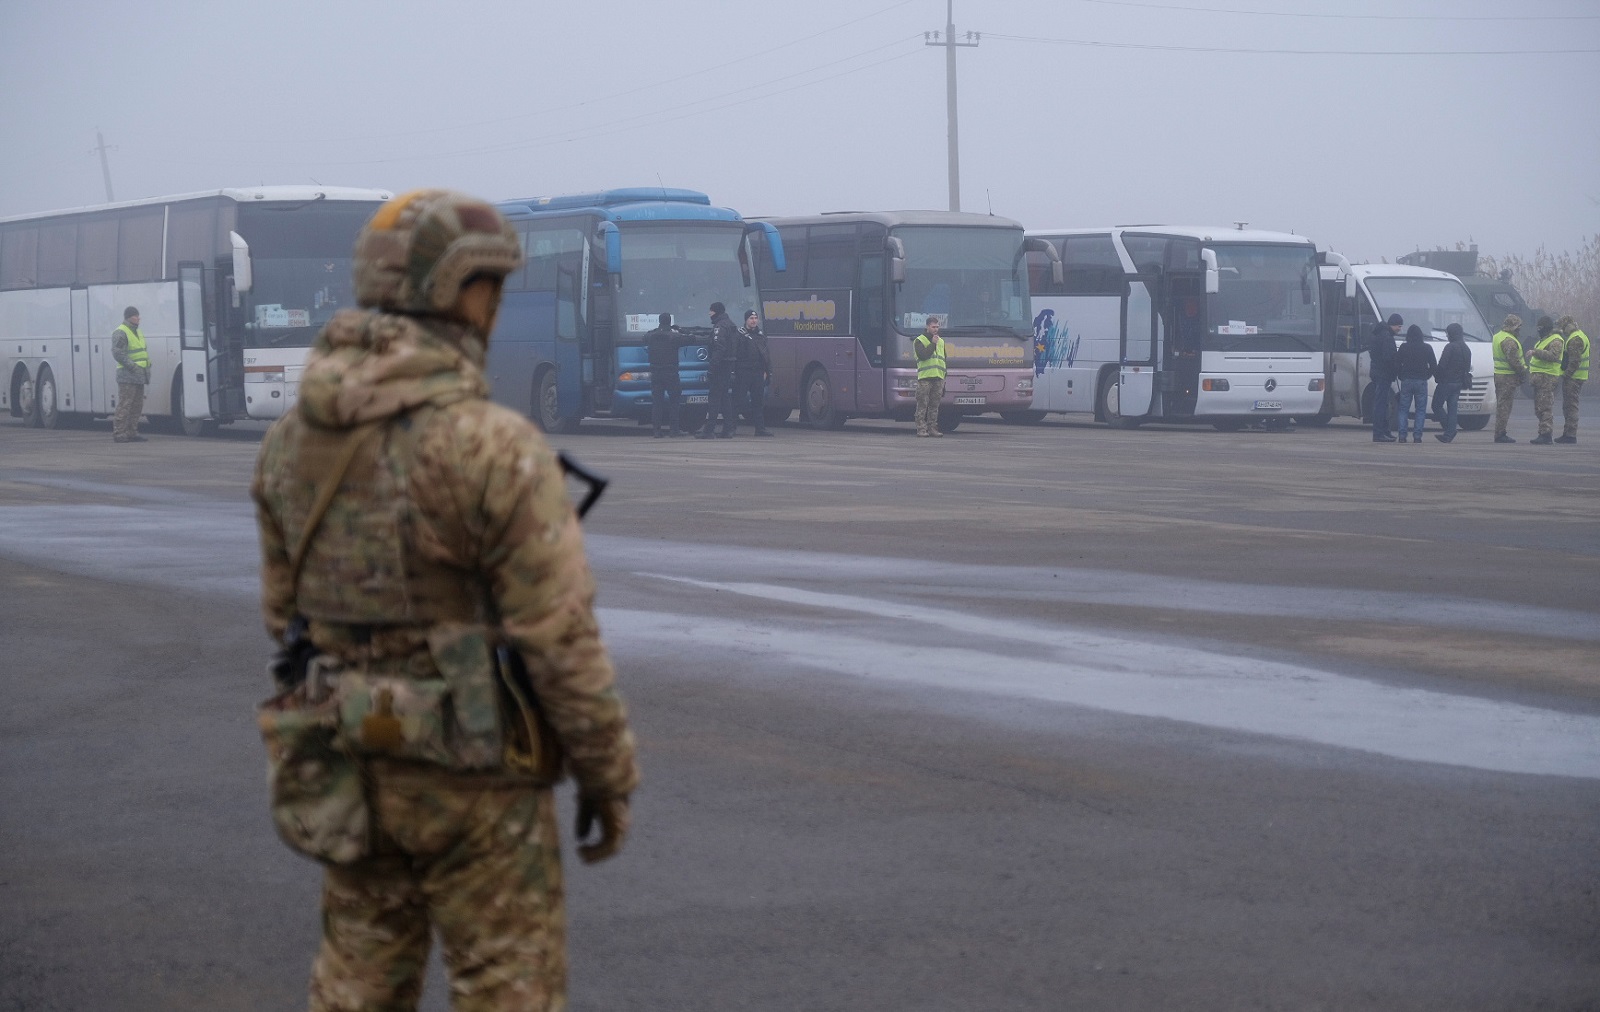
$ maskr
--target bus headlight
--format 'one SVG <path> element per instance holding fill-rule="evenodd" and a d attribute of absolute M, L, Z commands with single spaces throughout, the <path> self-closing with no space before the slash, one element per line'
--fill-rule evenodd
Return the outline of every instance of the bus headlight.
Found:
<path fill-rule="evenodd" d="M 1315 392 L 1324 390 L 1324 379 L 1320 377 L 1309 380 L 1308 390 Z"/>
<path fill-rule="evenodd" d="M 1018 379 L 1015 385 L 1015 389 L 1019 391 L 1032 392 L 1034 384 L 1033 377 L 1029 376 Z"/>
<path fill-rule="evenodd" d="M 650 380 L 650 373 L 646 371 L 637 372 L 633 371 L 625 371 L 618 375 L 618 382 L 645 382 Z"/>
<path fill-rule="evenodd" d="M 1201 381 L 1201 389 L 1204 391 L 1228 391 L 1230 388 L 1229 380 L 1222 378 L 1208 378 Z"/>

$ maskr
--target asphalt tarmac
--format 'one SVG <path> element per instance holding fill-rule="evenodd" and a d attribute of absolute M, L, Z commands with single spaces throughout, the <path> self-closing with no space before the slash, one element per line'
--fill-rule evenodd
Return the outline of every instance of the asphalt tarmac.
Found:
<path fill-rule="evenodd" d="M 624 854 L 596 869 L 567 863 L 574 1010 L 1600 1009 L 1600 438 L 1570 447 L 1528 447 L 1532 416 L 1519 404 L 1512 447 L 1466 432 L 1453 444 L 1375 445 L 1360 427 L 1230 433 L 1160 425 L 1129 432 L 1054 420 L 1027 428 L 974 419 L 943 440 L 914 439 L 909 425 L 861 421 L 827 434 L 783 426 L 775 439 L 656 440 L 629 424 L 596 422 L 556 442 L 613 480 L 587 527 L 605 631 L 634 717 L 645 776 Z M 301 1007 L 318 929 L 316 867 L 286 852 L 271 831 L 252 705 L 267 693 L 248 480 L 261 429 L 114 447 L 107 426 L 43 433 L 0 419 L 0 969 L 0 1009 L 281 1009 Z M 446 1007 L 436 972 L 424 1007 Z"/>

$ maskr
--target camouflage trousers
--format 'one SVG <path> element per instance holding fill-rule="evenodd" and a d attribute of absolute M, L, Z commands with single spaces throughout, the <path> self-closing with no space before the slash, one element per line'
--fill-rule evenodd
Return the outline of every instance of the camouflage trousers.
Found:
<path fill-rule="evenodd" d="M 1534 408 L 1538 425 L 1538 436 L 1550 435 L 1553 431 L 1553 410 L 1555 394 L 1560 377 L 1537 373 L 1532 376 L 1532 383 L 1534 395 Z"/>
<path fill-rule="evenodd" d="M 119 383 L 116 407 L 113 422 L 113 436 L 116 441 L 125 441 L 138 435 L 138 423 L 143 412 L 145 393 L 145 385 L 139 384 Z"/>
<path fill-rule="evenodd" d="M 450 978 L 451 1006 L 457 1012 L 510 1009 L 555 1012 L 566 1009 L 564 901 L 553 796 L 551 790 L 427 769 L 380 765 L 373 768 L 372 809 L 381 829 L 377 855 L 353 865 L 326 869 L 322 905 L 323 941 L 313 967 L 310 1008 L 315 1012 L 339 1010 L 414 1010 L 420 997 L 432 928 L 438 932 Z"/>
<path fill-rule="evenodd" d="M 1565 376 L 1561 382 L 1563 419 L 1564 423 L 1563 436 L 1576 438 L 1579 418 L 1579 400 L 1582 387 L 1585 381 Z"/>
<path fill-rule="evenodd" d="M 937 432 L 937 423 L 940 403 L 943 397 L 945 381 L 942 377 L 917 380 L 915 418 L 918 434 L 931 435 Z"/>
<path fill-rule="evenodd" d="M 1496 401 L 1495 436 L 1501 436 L 1506 434 L 1512 407 L 1521 382 L 1516 375 L 1494 375 L 1494 382 Z"/>

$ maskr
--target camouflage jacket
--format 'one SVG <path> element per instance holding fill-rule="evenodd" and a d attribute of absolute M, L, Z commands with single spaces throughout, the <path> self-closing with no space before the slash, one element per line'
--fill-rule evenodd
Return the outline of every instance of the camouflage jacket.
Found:
<path fill-rule="evenodd" d="M 120 326 L 113 333 L 112 355 L 117 365 L 116 380 L 119 385 L 149 385 L 149 368 L 134 364 L 129 357 L 129 338 Z"/>
<path fill-rule="evenodd" d="M 632 735 L 593 611 L 594 583 L 585 557 L 581 532 L 555 455 L 526 418 L 486 400 L 485 338 L 463 325 L 390 314 L 342 311 L 319 334 L 302 378 L 298 408 L 275 424 L 263 441 L 252 487 L 261 539 L 263 607 L 268 633 L 280 641 L 293 614 L 305 614 L 316 646 L 349 662 L 376 663 L 429 676 L 428 629 L 443 622 L 483 622 L 521 654 L 580 791 L 590 796 L 626 796 L 638 783 Z M 290 557 L 309 516 L 318 481 L 359 426 L 375 428 L 364 438 L 308 550 L 298 586 L 291 585 Z"/>

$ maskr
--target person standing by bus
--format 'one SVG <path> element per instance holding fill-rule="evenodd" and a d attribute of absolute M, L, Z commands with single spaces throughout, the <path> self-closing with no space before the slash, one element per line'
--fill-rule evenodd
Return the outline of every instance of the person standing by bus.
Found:
<path fill-rule="evenodd" d="M 945 342 L 940 335 L 941 321 L 937 316 L 928 316 L 924 332 L 914 339 L 913 346 L 917 361 L 917 389 L 915 417 L 918 437 L 943 437 L 937 423 L 947 374 Z"/>
<path fill-rule="evenodd" d="M 1393 430 L 1396 425 L 1397 405 L 1392 386 L 1396 378 L 1395 368 L 1396 344 L 1395 339 L 1403 327 L 1403 319 L 1398 313 L 1390 315 L 1386 322 L 1374 325 L 1369 341 L 1369 374 L 1372 386 L 1372 432 L 1374 442 L 1395 442 Z"/>
<path fill-rule="evenodd" d="M 696 438 L 709 439 L 715 434 L 722 438 L 733 438 L 736 421 L 736 413 L 732 404 L 733 370 L 738 341 L 742 340 L 739 330 L 727 314 L 725 305 L 721 301 L 710 304 L 710 315 L 712 333 L 708 348 L 708 396 L 707 415 L 703 428 Z M 714 433 L 719 414 L 722 420 L 722 432 Z"/>
<path fill-rule="evenodd" d="M 1462 389 L 1470 380 L 1471 356 L 1465 342 L 1464 329 L 1460 323 L 1451 323 L 1446 327 L 1447 343 L 1438 360 L 1434 375 L 1436 385 L 1435 412 L 1441 416 L 1444 432 L 1434 436 L 1437 440 L 1444 443 L 1452 442 L 1458 431 L 1458 417 L 1459 399 Z"/>
<path fill-rule="evenodd" d="M 1426 343 L 1421 327 L 1414 324 L 1408 328 L 1405 341 L 1395 353 L 1395 370 L 1401 385 L 1398 413 L 1398 441 L 1405 444 L 1408 413 L 1413 420 L 1412 441 L 1420 445 L 1428 406 L 1428 380 L 1435 373 L 1437 362 L 1432 347 Z"/>
<path fill-rule="evenodd" d="M 116 443 L 142 442 L 147 440 L 138 434 L 138 424 L 143 412 L 145 389 L 149 381 L 150 361 L 145 337 L 140 329 L 140 313 L 137 307 L 127 306 L 124 312 L 123 323 L 114 330 L 112 352 L 117 365 L 116 375 L 118 387 L 117 403 L 113 423 L 113 438 Z"/>
<path fill-rule="evenodd" d="M 1501 327 L 1492 337 L 1495 391 L 1496 395 L 1495 443 L 1516 443 L 1507 433 L 1509 418 L 1517 391 L 1529 374 L 1523 359 L 1519 333 L 1522 322 L 1514 313 L 1504 319 Z"/>
<path fill-rule="evenodd" d="M 1555 443 L 1576 444 L 1579 416 L 1579 400 L 1582 387 L 1587 378 L 1590 354 L 1590 341 L 1585 332 L 1577 328 L 1573 317 L 1569 315 L 1561 317 L 1556 327 L 1564 337 L 1564 347 L 1561 386 L 1564 422 L 1563 435 L 1555 439 Z"/>
<path fill-rule="evenodd" d="M 342 310 L 321 331 L 306 363 L 298 404 L 263 439 L 252 486 L 261 544 L 263 613 L 269 634 L 284 647 L 317 652 L 305 680 L 279 675 L 284 692 L 259 711 L 263 727 L 293 729 L 316 719 L 323 685 L 332 691 L 338 729 L 311 766 L 326 770 L 329 751 L 348 757 L 355 770 L 306 781 L 293 751 L 272 753 L 293 787 L 273 797 L 286 842 L 324 862 L 321 945 L 309 982 L 312 1010 L 413 1009 L 421 994 L 432 933 L 441 939 L 454 1009 L 566 1009 L 565 929 L 559 841 L 552 786 L 563 768 L 577 782 L 579 857 L 590 864 L 618 853 L 629 825 L 628 799 L 639 779 L 627 716 L 593 612 L 595 586 L 557 456 L 523 414 L 489 402 L 484 363 L 506 276 L 524 261 L 517 235 L 492 205 L 451 191 L 420 189 L 384 203 L 358 236 L 353 256 L 357 310 Z M 531 690 L 565 759 L 543 762 L 523 696 Z M 507 677 L 492 643 L 524 660 L 527 678 Z"/>
<path fill-rule="evenodd" d="M 679 352 L 692 339 L 672 326 L 671 313 L 660 313 L 658 320 L 658 327 L 647 334 L 645 339 L 651 380 L 651 412 L 654 438 L 679 437 L 689 435 L 679 425 L 682 395 L 679 368 Z"/>
<path fill-rule="evenodd" d="M 1564 345 L 1561 335 L 1555 332 L 1554 323 L 1548 316 L 1542 316 L 1537 323 L 1539 338 L 1528 354 L 1527 361 L 1534 392 L 1534 405 L 1539 434 L 1530 443 L 1540 445 L 1552 444 L 1554 398 L 1560 379 Z"/>
<path fill-rule="evenodd" d="M 752 308 L 745 315 L 735 362 L 734 409 L 735 421 L 740 413 L 746 413 L 754 428 L 754 434 L 759 437 L 769 437 L 773 435 L 765 426 L 764 406 L 765 390 L 770 370 L 770 351 L 767 338 L 761 329 L 759 315 Z"/>

